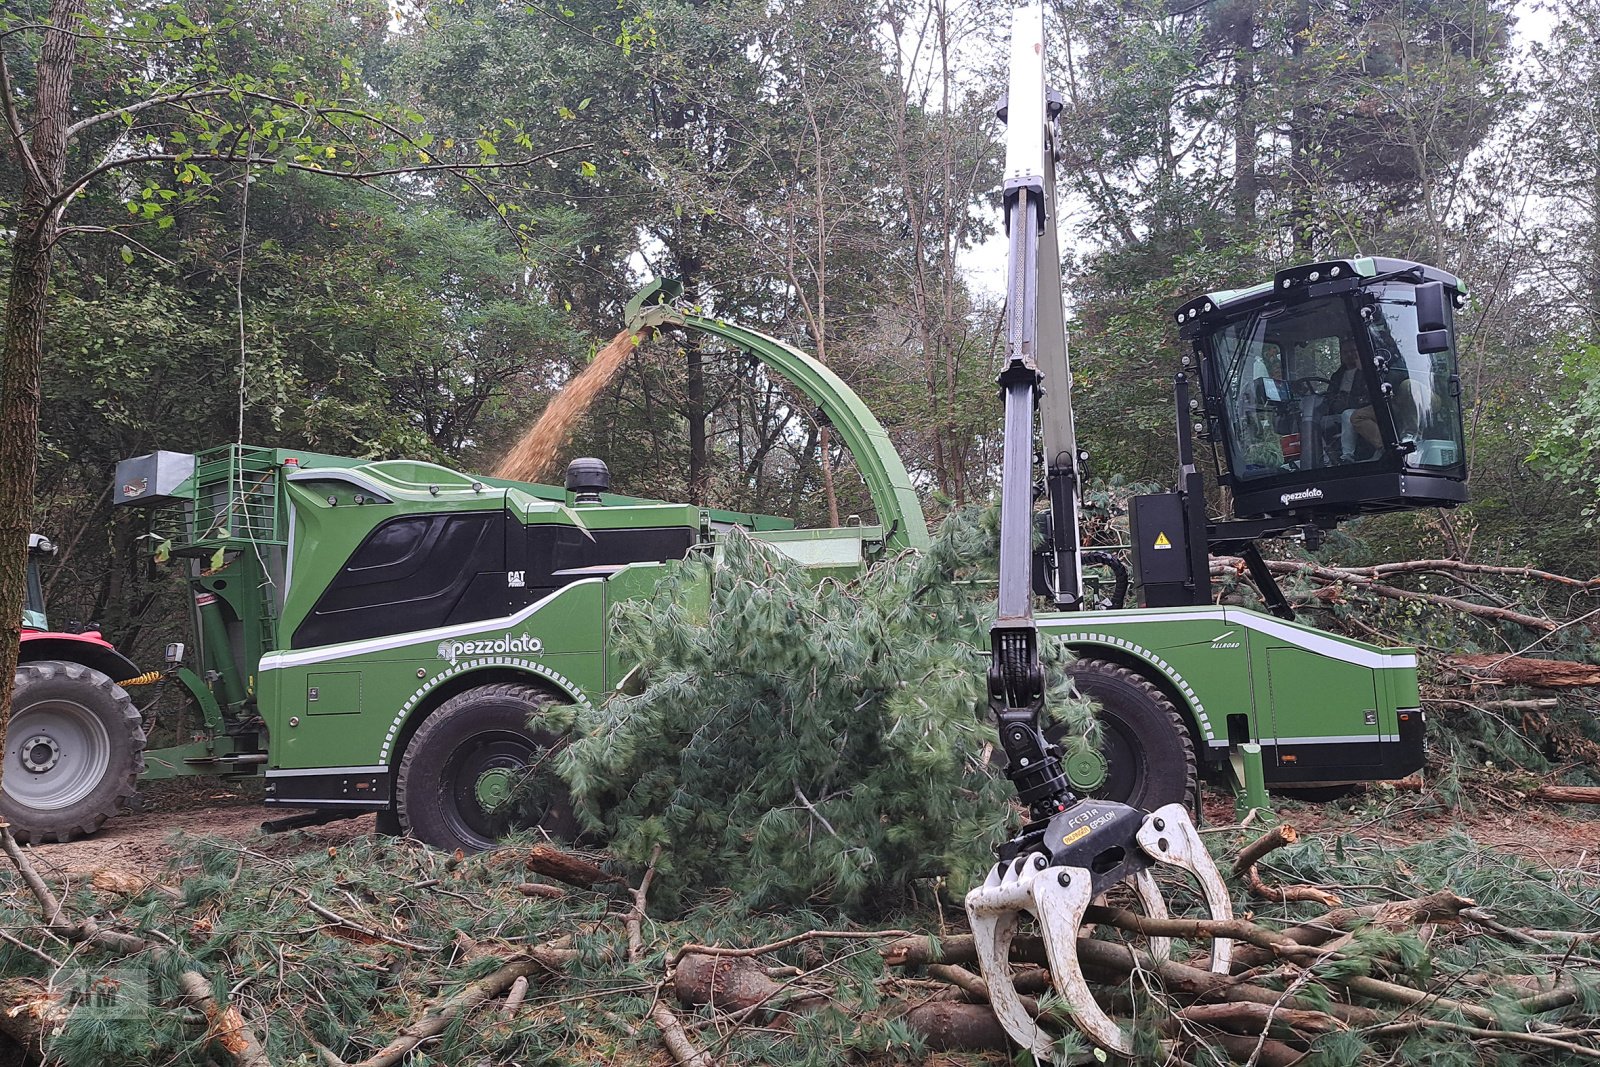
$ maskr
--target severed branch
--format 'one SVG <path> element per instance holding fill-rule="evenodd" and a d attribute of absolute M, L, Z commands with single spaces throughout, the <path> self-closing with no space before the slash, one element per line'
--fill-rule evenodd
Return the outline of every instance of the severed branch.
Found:
<path fill-rule="evenodd" d="M 394 936 L 372 927 L 352 920 L 317 903 L 308 891 L 296 888 L 295 891 L 313 912 L 337 926 L 351 930 L 365 937 L 415 951 L 435 953 L 443 950 L 442 946 L 415 942 Z"/>
<path fill-rule="evenodd" d="M 46 927 L 70 941 L 122 954 L 147 953 L 158 963 L 183 960 L 169 945 L 134 935 L 103 928 L 91 917 L 74 924 L 67 919 L 61 903 L 11 836 L 10 827 L 0 822 L 0 846 L 11 860 L 43 911 Z M 235 1006 L 217 1001 L 209 980 L 197 971 L 187 967 L 178 975 L 178 984 L 184 995 L 200 1009 L 208 1024 L 207 1043 L 238 1067 L 272 1067 L 271 1061 Z"/>
<path fill-rule="evenodd" d="M 729 956 L 738 957 L 763 955 L 814 939 L 826 939 L 865 940 L 887 938 L 905 938 L 917 936 L 910 931 L 901 930 L 863 931 L 811 930 L 770 943 L 746 948 L 730 948 L 690 943 L 680 946 L 673 955 L 670 962 L 674 964 L 689 954 L 712 956 Z"/>
<path fill-rule="evenodd" d="M 524 861 L 527 869 L 580 888 L 591 889 L 599 885 L 623 885 L 623 880 L 585 859 L 545 845 L 536 845 L 529 849 Z"/>
<path fill-rule="evenodd" d="M 1274 574 L 1297 574 L 1324 585 L 1348 585 L 1392 599 L 1420 601 L 1437 605 L 1472 616 L 1510 622 L 1542 632 L 1554 631 L 1562 625 L 1549 619 L 1528 615 L 1511 609 L 1482 604 L 1452 596 L 1409 590 L 1384 583 L 1358 569 L 1341 568 L 1294 561 L 1266 561 L 1269 568 Z M 1212 562 L 1213 573 L 1243 573 L 1243 561 L 1232 557 L 1216 557 Z"/>
<path fill-rule="evenodd" d="M 1233 864 L 1233 873 L 1244 880 L 1251 892 L 1259 898 L 1277 902 L 1309 901 L 1319 903 L 1328 908 L 1336 907 L 1343 902 L 1336 895 L 1315 886 L 1303 885 L 1281 887 L 1266 884 L 1260 876 L 1256 864 L 1274 849 L 1297 842 L 1299 834 L 1291 824 L 1279 824 L 1240 851 Z"/>
<path fill-rule="evenodd" d="M 537 974 L 558 972 L 577 955 L 576 950 L 539 945 L 526 950 L 492 973 L 469 983 L 451 996 L 438 1000 L 420 1017 L 408 1025 L 382 1049 L 367 1059 L 347 1065 L 327 1050 L 321 1050 L 320 1055 L 327 1067 L 398 1067 L 421 1043 L 441 1034 L 458 1018 L 482 1004 L 508 991 L 517 981 Z"/>
<path fill-rule="evenodd" d="M 680 1067 L 717 1067 L 718 1061 L 695 1044 L 675 1014 L 660 996 L 661 988 L 668 979 L 664 978 L 657 989 L 657 995 L 650 1011 L 650 1017 L 661 1034 L 662 1041 Z M 628 944 L 628 960 L 637 964 L 644 954 L 645 947 L 642 932 L 648 892 L 654 877 L 662 846 L 658 844 L 653 850 L 646 870 L 637 888 L 632 891 L 632 905 L 625 920 Z"/>
<path fill-rule="evenodd" d="M 1248 845 L 1241 849 L 1234 861 L 1232 867 L 1234 875 L 1242 876 L 1265 856 L 1275 849 L 1298 842 L 1298 832 L 1291 824 L 1283 823 L 1272 828 Z"/>
<path fill-rule="evenodd" d="M 1600 666 L 1582 662 L 1515 655 L 1472 654 L 1452 656 L 1442 659 L 1442 665 L 1459 671 L 1473 682 L 1525 686 L 1548 689 L 1579 688 L 1600 686 Z"/>

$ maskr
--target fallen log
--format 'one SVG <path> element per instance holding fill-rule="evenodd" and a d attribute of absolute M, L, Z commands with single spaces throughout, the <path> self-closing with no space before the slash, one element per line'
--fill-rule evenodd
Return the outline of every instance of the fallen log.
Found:
<path fill-rule="evenodd" d="M 1559 785 L 1542 785 L 1526 793 L 1530 798 L 1557 803 L 1600 804 L 1600 787 L 1563 786 Z"/>
<path fill-rule="evenodd" d="M 44 1061 L 49 1041 L 65 1024 L 71 1010 L 61 990 L 47 988 L 44 983 L 30 978 L 0 979 L 0 1033 L 14 1041 L 33 1062 Z"/>
<path fill-rule="evenodd" d="M 822 1006 L 827 999 L 808 990 L 794 988 L 791 984 L 774 980 L 759 962 L 746 957 L 705 955 L 693 953 L 682 957 L 677 964 L 672 979 L 674 993 L 680 1005 L 689 1008 L 708 1006 L 726 1013 L 741 1013 L 753 1018 L 764 1019 L 780 1008 L 785 1011 L 808 1011 Z"/>
<path fill-rule="evenodd" d="M 1443 666 L 1459 670 L 1474 681 L 1550 689 L 1577 688 L 1600 686 L 1600 665 L 1535 657 L 1476 654 L 1448 657 L 1441 661 Z"/>
<path fill-rule="evenodd" d="M 1206 1043 L 1218 1045 L 1225 1049 L 1232 1060 L 1241 1063 L 1255 1064 L 1259 1067 L 1292 1067 L 1305 1059 L 1307 1053 L 1295 1049 L 1279 1040 L 1221 1032 L 1206 1035 Z"/>
<path fill-rule="evenodd" d="M 1307 1035 L 1318 1035 L 1349 1029 L 1347 1025 L 1323 1012 L 1309 1011 L 1251 1002 L 1189 1005 L 1174 1013 L 1179 1019 L 1219 1030 L 1252 1035 L 1267 1032 L 1271 1037 L 1292 1038 Z"/>
<path fill-rule="evenodd" d="M 900 1017 L 907 1026 L 922 1036 L 927 1047 L 934 1051 L 1005 1051 L 1011 1048 L 1010 1040 L 991 1008 L 986 1004 L 934 999 L 915 1006 Z"/>
<path fill-rule="evenodd" d="M 529 870 L 580 888 L 589 889 L 600 885 L 621 886 L 625 884 L 621 878 L 606 871 L 588 860 L 545 845 L 536 845 L 530 848 L 524 860 L 525 867 Z"/>

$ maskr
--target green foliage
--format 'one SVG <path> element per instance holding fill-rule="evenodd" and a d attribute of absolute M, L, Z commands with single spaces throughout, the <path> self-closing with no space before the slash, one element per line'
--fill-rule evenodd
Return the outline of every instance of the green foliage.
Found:
<path fill-rule="evenodd" d="M 661 847 L 654 897 L 671 908 L 700 886 L 731 885 L 752 905 L 808 900 L 858 911 L 876 910 L 905 897 L 914 879 L 943 874 L 958 892 L 985 873 L 1008 817 L 1011 788 L 987 760 L 993 732 L 979 718 L 985 704 L 983 644 L 992 593 L 983 582 L 994 550 L 992 516 L 968 510 L 947 518 L 927 555 L 908 554 L 876 564 L 854 581 L 821 580 L 773 550 L 736 533 L 721 543 L 717 559 L 692 558 L 664 580 L 653 599 L 622 606 L 615 624 L 629 658 L 642 662 L 650 683 L 638 696 L 616 696 L 579 723 L 581 738 L 568 749 L 563 768 L 594 826 L 609 830 L 613 853 L 638 869 Z M 1057 687 L 1050 706 L 1061 716 L 1082 716 Z"/>
<path fill-rule="evenodd" d="M 1600 529 L 1600 344 L 1574 344 L 1568 350 L 1562 366 L 1561 406 L 1539 436 L 1530 459 L 1547 479 L 1575 498 L 1582 527 L 1591 533 Z"/>

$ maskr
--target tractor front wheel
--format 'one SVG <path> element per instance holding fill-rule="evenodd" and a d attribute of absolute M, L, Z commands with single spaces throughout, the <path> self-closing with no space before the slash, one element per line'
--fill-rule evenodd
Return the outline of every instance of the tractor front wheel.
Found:
<path fill-rule="evenodd" d="M 18 666 L 0 779 L 0 817 L 10 824 L 13 836 L 20 842 L 63 842 L 96 832 L 108 818 L 126 809 L 136 795 L 138 778 L 143 769 L 145 738 L 140 714 L 125 692 L 106 675 L 81 664 L 65 661 L 39 661 Z"/>
<path fill-rule="evenodd" d="M 565 738 L 535 724 L 554 700 L 539 689 L 511 683 L 480 686 L 450 698 L 427 717 L 408 743 L 396 779 L 396 813 L 401 828 L 420 841 L 446 850 L 482 851 L 494 847 L 499 837 L 513 830 L 537 826 L 557 839 L 572 840 L 579 829 L 568 791 L 554 769 L 554 758 Z"/>
<path fill-rule="evenodd" d="M 1106 763 L 1106 778 L 1092 793 L 1096 798 L 1120 802 L 1147 812 L 1173 802 L 1192 808 L 1197 770 L 1192 738 L 1179 711 L 1163 692 L 1137 672 L 1102 659 L 1080 658 L 1066 668 L 1078 693 L 1096 703 L 1096 717 L 1100 726 L 1100 752 Z M 1067 727 L 1058 724 L 1047 731 L 1047 738 L 1060 744 Z"/>

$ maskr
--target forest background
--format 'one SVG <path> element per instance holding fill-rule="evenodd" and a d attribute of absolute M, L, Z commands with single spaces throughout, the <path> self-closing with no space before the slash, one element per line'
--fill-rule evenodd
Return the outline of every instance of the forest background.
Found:
<path fill-rule="evenodd" d="M 55 252 L 42 374 L 41 449 L 34 526 L 62 546 L 46 590 L 55 622 L 94 622 L 142 661 L 173 636 L 137 579 L 139 527 L 108 507 L 114 462 L 156 448 L 191 451 L 232 440 L 370 457 L 409 456 L 487 470 L 621 323 L 622 304 L 648 277 L 673 276 L 709 312 L 783 337 L 830 363 L 883 420 L 934 514 L 992 495 L 999 442 L 993 386 L 1000 304 L 980 269 L 995 230 L 1005 5 L 951 0 L 416 2 L 395 9 L 378 0 L 82 0 L 82 49 L 70 82 L 74 115 L 112 114 L 67 145 L 70 173 L 102 172 L 74 198 Z M 1052 81 L 1063 93 L 1065 244 L 1076 402 L 1094 473 L 1150 484 L 1174 479 L 1170 385 L 1178 354 L 1169 311 L 1193 293 L 1252 282 L 1291 262 L 1361 253 L 1417 258 L 1460 274 L 1474 292 L 1459 331 L 1474 502 L 1459 512 L 1362 521 L 1330 546 L 1342 564 L 1443 556 L 1592 577 L 1600 521 L 1600 1 L 1564 0 L 1542 7 L 1496 0 L 1054 0 Z M 607 459 L 618 491 L 825 519 L 871 511 L 849 459 L 779 381 L 707 340 L 653 340 L 625 364 L 579 429 L 571 451 Z M 28 116 L 47 1 L 9 0 L 0 16 L 9 101 Z M 301 112 L 384 154 L 395 172 L 348 181 L 360 151 L 282 128 Z M 11 257 L 25 175 L 13 143 L 0 160 L 0 257 Z M 1527 635 L 1486 620 L 1436 643 L 1510 650 Z M 378 119 L 363 133 L 326 116 L 341 107 Z M 1424 643 L 1435 621 L 1414 610 L 1404 638 Z"/>

